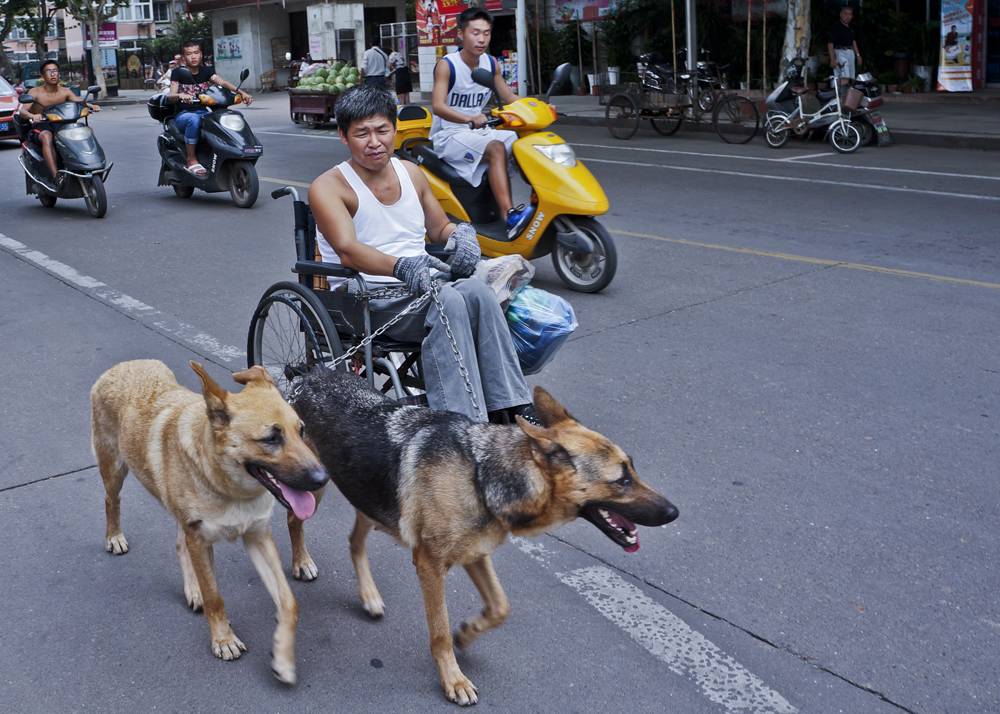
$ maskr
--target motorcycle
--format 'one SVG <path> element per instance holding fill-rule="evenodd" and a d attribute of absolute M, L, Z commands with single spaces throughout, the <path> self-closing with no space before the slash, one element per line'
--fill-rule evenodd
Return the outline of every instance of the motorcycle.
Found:
<path fill-rule="evenodd" d="M 52 131 L 58 171 L 56 185 L 58 191 L 52 191 L 49 182 L 42 179 L 49 173 L 40 145 L 33 137 L 30 123 L 18 114 L 14 117 L 23 150 L 17 159 L 25 173 L 26 195 L 35 195 L 44 207 L 53 207 L 59 198 L 69 199 L 84 198 L 88 212 L 92 217 L 101 218 L 106 214 L 109 205 L 104 184 L 113 164 L 107 164 L 105 154 L 89 125 L 90 110 L 85 103 L 65 102 L 48 107 L 44 111 L 48 127 Z M 83 98 L 97 98 L 100 87 L 90 86 Z M 26 93 L 17 98 L 21 104 L 32 104 L 35 100 Z"/>
<path fill-rule="evenodd" d="M 815 112 L 806 112 L 803 103 L 803 96 L 808 93 L 805 83 L 804 61 L 796 58 L 788 68 L 784 81 L 778 85 L 766 99 L 767 113 L 765 119 L 765 139 L 772 148 L 779 148 L 785 144 L 793 132 L 798 135 L 820 129 L 825 130 L 827 140 L 836 151 L 842 153 L 853 153 L 861 144 L 861 135 L 858 129 L 853 125 L 843 107 L 840 94 L 840 79 L 835 76 L 831 77 L 832 89 L 816 91 L 820 106 Z"/>
<path fill-rule="evenodd" d="M 686 50 L 682 49 L 678 51 L 678 72 L 675 77 L 673 66 L 658 53 L 648 52 L 641 55 L 636 65 L 641 84 L 648 90 L 670 94 L 691 92 L 690 82 L 692 74 L 686 67 Z M 696 64 L 696 73 L 697 99 L 699 108 L 703 113 L 711 112 L 719 92 L 728 88 L 728 83 L 724 73 L 731 65 L 719 65 L 710 59 L 710 51 L 702 49 L 699 54 L 700 59 Z"/>
<path fill-rule="evenodd" d="M 423 106 L 411 105 L 399 108 L 395 149 L 397 157 L 416 163 L 424 172 L 436 197 L 448 215 L 458 221 L 466 221 L 475 225 L 483 254 L 488 257 L 517 254 L 530 260 L 550 255 L 557 274 L 571 289 L 582 292 L 599 292 L 611 282 L 617 270 L 617 252 L 611 235 L 596 218 L 610 210 L 607 196 L 592 174 L 576 157 L 573 148 L 557 135 L 545 129 L 558 119 L 556 111 L 548 102 L 551 92 L 569 80 L 570 64 L 563 64 L 555 70 L 552 84 L 543 99 L 523 98 L 491 110 L 488 125 L 515 131 L 519 137 L 513 145 L 513 161 L 531 190 L 532 220 L 519 235 L 509 240 L 507 229 L 487 180 L 477 187 L 471 186 L 434 153 L 429 137 L 432 118 L 430 111 Z M 475 82 L 495 92 L 492 73 L 477 68 L 471 73 Z"/>
<path fill-rule="evenodd" d="M 155 95 L 146 103 L 150 116 L 164 126 L 157 142 L 161 163 L 157 186 L 171 186 L 178 197 L 190 198 L 196 188 L 208 193 L 229 192 L 235 204 L 242 208 L 251 208 L 256 201 L 259 189 L 259 180 L 255 166 L 262 154 L 263 148 L 241 113 L 230 110 L 230 106 L 242 103 L 242 95 L 214 85 L 197 97 L 197 102 L 183 106 L 208 108 L 212 110 L 202 118 L 197 153 L 198 159 L 209 173 L 201 179 L 187 170 L 186 146 L 183 133 L 172 120 L 177 112 L 178 104 L 167 101 L 166 94 Z M 249 75 L 249 70 L 244 69 L 240 76 L 240 86 Z"/>
<path fill-rule="evenodd" d="M 877 110 L 884 102 L 878 85 L 873 76 L 866 72 L 858 75 L 853 82 L 844 100 L 844 106 L 850 110 L 850 119 L 860 131 L 863 146 L 869 146 L 875 141 L 879 147 L 892 144 L 889 129 L 884 119 Z"/>

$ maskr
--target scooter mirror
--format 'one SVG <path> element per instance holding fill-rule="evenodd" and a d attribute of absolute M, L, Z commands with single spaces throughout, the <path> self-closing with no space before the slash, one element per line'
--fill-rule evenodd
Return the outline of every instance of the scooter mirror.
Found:
<path fill-rule="evenodd" d="M 490 71 L 480 68 L 476 68 L 471 74 L 474 82 L 495 92 L 494 76 Z"/>
<path fill-rule="evenodd" d="M 570 63 L 563 63 L 558 66 L 553 73 L 552 81 L 543 99 L 547 102 L 554 91 L 565 85 L 569 81 L 572 69 Z"/>
<path fill-rule="evenodd" d="M 92 95 L 96 99 L 100 93 L 100 89 L 99 85 L 94 85 L 87 88 L 87 92 Z"/>
<path fill-rule="evenodd" d="M 244 68 L 241 72 L 240 75 L 240 79 L 241 83 L 246 80 L 249 76 L 250 73 L 248 68 Z"/>
<path fill-rule="evenodd" d="M 172 71 L 171 80 L 179 82 L 181 84 L 195 84 L 195 80 L 193 75 L 187 67 L 178 67 Z"/>
<path fill-rule="evenodd" d="M 34 103 L 35 99 L 30 95 L 26 92 L 18 96 L 19 103 L 24 104 L 29 104 Z"/>

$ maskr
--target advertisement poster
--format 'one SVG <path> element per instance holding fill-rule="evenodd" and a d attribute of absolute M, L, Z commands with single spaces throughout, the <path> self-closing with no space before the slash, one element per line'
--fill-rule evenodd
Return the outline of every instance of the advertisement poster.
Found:
<path fill-rule="evenodd" d="M 238 59 L 242 58 L 241 51 L 240 36 L 238 35 L 219 37 L 216 41 L 215 56 L 215 60 L 223 60 Z"/>
<path fill-rule="evenodd" d="M 938 91 L 947 92 L 955 92 L 972 91 L 972 45 L 974 0 L 942 0 L 941 21 L 941 45 L 937 84 Z"/>
<path fill-rule="evenodd" d="M 469 6 L 464 0 L 416 0 L 416 23 L 419 46 L 457 45 L 457 16 Z"/>
<path fill-rule="evenodd" d="M 584 22 L 591 22 L 599 20 L 611 12 L 615 4 L 612 0 L 556 0 L 555 6 L 556 10 L 556 22 L 567 24 L 579 19 Z"/>

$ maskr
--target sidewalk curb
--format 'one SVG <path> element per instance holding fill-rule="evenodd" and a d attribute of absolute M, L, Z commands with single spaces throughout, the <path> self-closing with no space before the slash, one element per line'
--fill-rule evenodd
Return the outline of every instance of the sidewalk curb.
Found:
<path fill-rule="evenodd" d="M 894 144 L 961 149 L 986 150 L 1000 150 L 1000 135 L 951 134 L 947 133 L 930 133 L 903 129 L 894 131 L 890 126 L 891 137 Z M 560 114 L 558 124 L 574 126 L 605 127 L 604 117 L 566 115 Z M 680 131 L 693 131 L 715 133 L 710 123 L 702 123 L 684 122 Z"/>

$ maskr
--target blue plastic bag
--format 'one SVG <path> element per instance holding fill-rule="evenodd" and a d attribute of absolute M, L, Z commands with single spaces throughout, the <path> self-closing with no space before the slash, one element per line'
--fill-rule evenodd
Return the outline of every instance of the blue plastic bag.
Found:
<path fill-rule="evenodd" d="M 563 343 L 575 330 L 578 325 L 572 306 L 563 298 L 548 292 L 525 285 L 515 293 L 505 313 L 512 339 L 523 373 L 528 375 L 537 373 L 550 361 Z"/>

